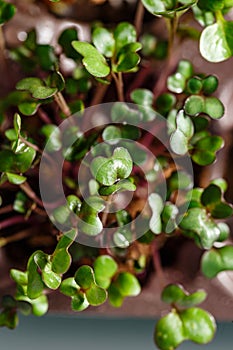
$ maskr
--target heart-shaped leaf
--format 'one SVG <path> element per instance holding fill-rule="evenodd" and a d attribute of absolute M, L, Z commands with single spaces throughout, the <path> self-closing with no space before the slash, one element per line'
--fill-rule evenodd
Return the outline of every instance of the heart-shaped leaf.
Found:
<path fill-rule="evenodd" d="M 163 210 L 164 206 L 163 200 L 162 199 L 159 194 L 155 193 L 151 193 L 148 199 L 149 206 L 151 207 L 152 212 L 152 216 L 150 220 L 149 225 L 150 228 L 153 233 L 157 234 L 161 233 L 162 227 L 162 223 L 161 218 L 160 216 Z"/>
<path fill-rule="evenodd" d="M 205 113 L 208 115 L 213 119 L 217 119 L 221 118 L 224 114 L 224 107 L 221 101 L 215 97 L 206 97 L 205 100 L 203 113 Z"/>
<path fill-rule="evenodd" d="M 17 83 L 16 88 L 18 90 L 22 90 L 29 91 L 35 99 L 46 99 L 52 96 L 58 91 L 56 87 L 53 87 L 45 86 L 43 81 L 41 79 L 34 77 L 28 77 L 30 78 L 25 78 L 21 80 Z M 24 107 L 30 108 L 30 111 L 30 112 L 34 112 L 32 110 L 32 105 L 28 105 L 28 103 L 25 107 L 25 101 L 23 105 L 24 109 L 26 108 Z M 35 110 L 36 106 L 34 106 Z M 21 107 L 22 109 L 22 104 Z M 29 112 L 29 111 L 25 111 L 28 112 Z"/>
<path fill-rule="evenodd" d="M 216 329 L 215 321 L 212 315 L 205 311 L 199 308 L 194 307 L 178 312 L 174 310 L 159 320 L 156 326 L 154 336 L 155 343 L 159 349 L 164 350 L 173 350 L 177 348 L 182 342 L 186 340 L 190 340 L 196 343 L 201 344 L 205 344 L 209 342 L 213 339 Z"/>
<path fill-rule="evenodd" d="M 120 128 L 112 125 L 110 125 L 105 128 L 102 135 L 104 140 L 105 141 L 112 145 L 117 144 L 122 137 Z"/>
<path fill-rule="evenodd" d="M 52 271 L 52 268 L 51 263 L 49 260 L 49 256 L 43 252 L 41 251 L 37 251 L 37 252 L 34 256 L 34 258 L 35 262 L 41 271 L 42 279 L 46 286 L 51 289 L 55 289 L 54 290 L 58 288 L 61 282 L 61 276 Z"/>
<path fill-rule="evenodd" d="M 80 212 L 81 206 L 81 201 L 77 196 L 73 195 L 68 195 L 66 199 L 67 199 L 67 203 L 70 210 L 76 214 L 78 214 Z M 70 238 L 71 238 L 73 234 L 72 232 L 74 231 L 70 231 L 64 234 Z"/>
<path fill-rule="evenodd" d="M 71 213 L 67 205 L 63 205 L 58 207 L 53 211 L 53 216 L 54 220 L 60 224 L 67 224 L 67 227 L 70 223 L 70 215 Z"/>
<path fill-rule="evenodd" d="M 2 327 L 4 326 L 10 329 L 15 329 L 17 327 L 19 319 L 18 320 L 18 316 L 16 310 L 6 309 L 7 310 L 3 310 L 0 314 L 0 326 Z"/>
<path fill-rule="evenodd" d="M 28 281 L 27 272 L 19 271 L 21 270 L 11 269 L 10 271 L 10 275 L 11 277 L 17 284 L 22 285 L 27 285 Z"/>
<path fill-rule="evenodd" d="M 155 119 L 156 115 L 156 113 L 153 108 L 154 95 L 153 94 L 150 90 L 144 89 L 136 89 L 134 90 L 133 90 L 130 96 L 133 102 L 134 102 L 138 105 L 138 109 L 142 115 L 143 122 L 144 121 L 151 121 Z"/>
<path fill-rule="evenodd" d="M 142 115 L 138 110 L 130 108 L 126 103 L 120 102 L 116 102 L 113 106 L 111 112 L 111 118 L 114 123 L 120 122 L 134 123 L 133 124 L 140 122 L 142 119 Z"/>
<path fill-rule="evenodd" d="M 35 257 L 38 252 L 39 251 L 35 251 L 31 256 L 28 261 L 27 267 L 28 275 L 27 294 L 27 296 L 31 299 L 36 299 L 41 296 L 42 292 L 43 292 L 44 286 L 41 275 L 40 275 L 38 271 L 38 267 L 35 261 Z"/>
<path fill-rule="evenodd" d="M 41 295 L 41 296 L 37 298 L 30 301 L 30 302 L 32 306 L 32 313 L 36 316 L 42 316 L 47 313 L 48 309 L 48 299 L 46 295 Z"/>
<path fill-rule="evenodd" d="M 219 219 L 228 217 L 232 215 L 233 211 L 232 206 L 226 203 L 226 202 L 222 200 L 222 193 L 221 188 L 214 184 L 210 184 L 204 191 L 202 194 L 201 199 L 202 204 L 210 211 L 212 216 L 215 218 Z"/>
<path fill-rule="evenodd" d="M 87 300 L 85 293 L 84 293 L 80 291 L 76 295 L 72 296 L 71 305 L 72 310 L 77 311 L 82 311 L 86 309 L 89 306 L 89 302 Z"/>
<path fill-rule="evenodd" d="M 113 282 L 108 289 L 108 298 L 109 302 L 112 306 L 117 308 L 122 306 L 123 300 L 124 302 L 124 298 L 121 294 L 119 290 L 117 285 Z"/>
<path fill-rule="evenodd" d="M 214 319 L 212 315 L 206 311 L 196 307 L 195 307 L 184 310 L 180 313 L 180 318 L 182 322 L 183 326 L 184 333 L 188 339 L 196 343 L 201 344 L 205 344 L 211 341 L 215 334 L 216 328 L 216 324 Z"/>
<path fill-rule="evenodd" d="M 176 73 L 167 78 L 167 86 L 170 91 L 176 93 L 181 93 L 185 90 L 186 84 L 187 79 L 191 78 L 193 74 L 193 67 L 191 63 L 187 60 L 181 60 L 178 65 Z"/>
<path fill-rule="evenodd" d="M 113 237 L 113 241 L 116 246 L 120 248 L 124 249 L 128 247 L 129 247 L 130 243 L 130 240 L 126 238 L 125 232 L 122 232 L 118 231 L 114 233 Z"/>
<path fill-rule="evenodd" d="M 227 224 L 223 222 L 220 222 L 217 224 L 220 231 L 220 235 L 218 239 L 218 242 L 223 242 L 229 238 L 230 234 L 230 228 Z"/>
<path fill-rule="evenodd" d="M 221 10 L 224 8 L 224 0 L 199 0 L 198 3 L 198 7 L 206 11 L 212 11 L 212 12 L 216 11 Z"/>
<path fill-rule="evenodd" d="M 40 102 L 39 104 L 38 101 L 27 101 L 20 103 L 18 106 L 19 110 L 23 115 L 30 116 L 35 114 L 40 106 Z"/>
<path fill-rule="evenodd" d="M 37 44 L 35 50 L 35 56 L 37 60 L 38 63 L 42 69 L 46 71 L 50 71 L 54 69 L 54 66 L 58 63 L 57 60 L 57 56 L 56 56 L 54 47 L 50 45 L 44 44 Z"/>
<path fill-rule="evenodd" d="M 25 301 L 17 301 L 17 310 L 22 314 L 26 316 L 30 315 L 32 311 L 32 305 L 29 303 Z"/>
<path fill-rule="evenodd" d="M 95 274 L 96 282 L 100 287 L 104 288 L 108 288 L 111 282 L 111 278 L 113 277 L 117 270 L 117 264 L 113 258 L 107 255 L 103 255 L 98 257 L 95 261 L 93 266 Z"/>
<path fill-rule="evenodd" d="M 147 106 L 152 106 L 154 100 L 154 96 L 152 92 L 150 90 L 144 89 L 136 89 L 132 91 L 130 96 L 133 102 L 137 103 L 138 105 Z"/>
<path fill-rule="evenodd" d="M 81 219 L 78 224 L 80 231 L 90 236 L 95 236 L 99 234 L 102 231 L 103 227 L 102 223 L 96 212 L 94 214 L 92 211 L 91 215 L 87 214 L 83 214 L 81 213 L 80 217 Z"/>
<path fill-rule="evenodd" d="M 71 46 L 72 41 L 78 40 L 78 36 L 77 29 L 75 28 L 66 28 L 61 34 L 58 39 L 58 42 L 61 46 L 66 56 L 73 59 L 77 59 L 81 57 L 73 47 L 72 44 Z"/>
<path fill-rule="evenodd" d="M 70 296 L 74 296 L 80 288 L 75 281 L 76 280 L 72 277 L 66 278 L 68 279 L 63 280 L 60 286 L 60 291 L 65 295 Z"/>
<path fill-rule="evenodd" d="M 209 278 L 213 278 L 217 276 L 217 274 L 221 272 L 222 271 L 233 270 L 233 246 L 226 246 L 219 248 L 215 248 L 209 251 L 205 252 L 202 258 L 201 265 L 202 271 L 205 276 Z"/>
<path fill-rule="evenodd" d="M 113 37 L 113 34 L 108 30 L 104 28 L 99 27 L 95 29 L 92 35 L 93 42 L 98 51 L 102 54 L 107 57 L 112 57 L 114 53 L 115 47 L 115 41 Z"/>
<path fill-rule="evenodd" d="M 175 304 L 180 307 L 192 307 L 201 303 L 205 300 L 207 295 L 205 291 L 203 290 L 199 290 L 194 293 L 190 294 L 180 285 L 176 284 L 171 284 L 164 288 L 163 292 L 161 297 L 164 302 L 171 304 Z"/>
<path fill-rule="evenodd" d="M 128 44 L 136 42 L 137 36 L 136 30 L 135 29 L 133 25 L 127 22 L 121 22 L 121 23 L 117 25 L 116 29 L 114 31 L 114 35 L 116 51 L 118 53 L 120 49 Z"/>
<path fill-rule="evenodd" d="M 9 182 L 16 185 L 19 185 L 23 183 L 28 179 L 24 176 L 19 175 L 7 172 L 6 171 L 6 175 Z"/>
<path fill-rule="evenodd" d="M 30 91 L 32 93 L 39 87 L 44 86 L 44 84 L 42 80 L 36 77 L 29 77 L 21 80 L 16 84 L 16 88 L 17 90 L 21 90 Z"/>
<path fill-rule="evenodd" d="M 51 124 L 47 124 L 43 126 L 40 131 L 46 138 L 47 143 L 46 144 L 46 151 L 48 152 L 52 152 L 59 151 L 61 148 L 62 144 L 61 137 L 61 133 L 59 129 L 56 125 Z"/>
<path fill-rule="evenodd" d="M 202 166 L 210 164 L 214 162 L 216 158 L 216 152 L 222 148 L 224 144 L 224 143 L 223 139 L 219 136 L 213 136 L 209 134 L 208 134 L 203 137 L 202 137 L 194 143 L 190 140 L 194 147 L 191 154 L 193 161 Z M 199 135 L 195 134 L 194 136 L 195 138 Z"/>
<path fill-rule="evenodd" d="M 131 215 L 125 210 L 121 210 L 116 212 L 116 216 L 118 225 L 121 227 L 131 222 L 132 220 Z"/>
<path fill-rule="evenodd" d="M 218 86 L 218 78 L 216 76 L 210 75 L 203 79 L 203 92 L 208 95 L 212 94 L 213 93 L 217 90 Z"/>
<path fill-rule="evenodd" d="M 215 22 L 215 18 L 214 13 L 213 13 L 210 11 L 206 11 L 202 10 L 196 5 L 195 4 L 192 8 L 193 13 L 195 18 L 199 23 L 202 27 L 205 27 L 214 23 Z"/>
<path fill-rule="evenodd" d="M 118 61 L 116 67 L 114 67 L 114 70 L 117 72 L 128 72 L 136 67 L 140 61 L 140 57 L 137 53 L 131 52 L 125 54 L 124 53 L 119 56 Z"/>
<path fill-rule="evenodd" d="M 156 325 L 155 331 L 154 334 L 154 340 L 159 349 L 164 350 L 172 350 L 176 349 L 179 345 L 181 343 L 186 339 L 186 337 L 184 333 L 183 326 L 182 322 L 178 314 L 174 311 L 175 312 L 171 312 L 167 315 L 160 319 Z"/>
<path fill-rule="evenodd" d="M 115 184 L 111 186 L 103 186 L 99 188 L 99 194 L 102 196 L 108 196 L 117 192 L 130 191 L 134 191 L 136 190 L 136 186 L 129 180 L 125 179 L 126 180 L 121 180 Z"/>
<path fill-rule="evenodd" d="M 204 97 L 193 95 L 192 94 L 185 102 L 185 106 L 184 106 L 186 114 L 193 116 L 199 115 L 200 113 L 204 113 L 208 115 L 213 119 L 218 119 L 222 117 L 224 113 L 224 107 L 220 100 L 214 97 Z"/>
<path fill-rule="evenodd" d="M 94 283 L 86 292 L 86 297 L 89 304 L 93 306 L 97 306 L 102 304 L 106 301 L 107 297 L 107 293 L 106 290 L 100 287 L 95 284 Z"/>
<path fill-rule="evenodd" d="M 233 26 L 233 22 L 229 21 L 224 21 L 226 20 L 222 19 L 211 25 L 206 27 L 203 31 L 201 35 L 200 42 L 200 51 L 203 57 L 207 60 L 211 62 L 220 62 L 225 60 L 229 58 L 233 55 L 233 40 L 232 36 Z M 212 45 L 213 41 L 217 45 Z"/>
<path fill-rule="evenodd" d="M 182 229 L 194 232 L 197 234 L 200 239 L 202 246 L 206 249 L 210 249 L 213 245 L 215 241 L 217 241 L 220 234 L 220 231 L 217 225 L 209 216 L 205 209 L 201 208 L 192 208 L 188 210 L 186 214 L 183 218 L 179 225 Z"/>
<path fill-rule="evenodd" d="M 91 164 L 91 169 L 92 173 L 97 181 L 106 186 L 110 186 L 114 184 L 118 180 L 127 178 L 130 174 L 132 170 L 133 163 L 131 157 L 129 153 L 124 147 L 119 147 L 115 149 L 111 158 L 98 157 L 93 160 Z"/>
<path fill-rule="evenodd" d="M 167 233 L 170 233 L 174 231 L 177 226 L 176 221 L 177 216 L 179 212 L 177 206 L 170 202 L 166 202 L 163 210 L 161 216 L 163 227 L 163 231 Z"/>
<path fill-rule="evenodd" d="M 53 271 L 57 274 L 64 274 L 69 269 L 71 262 L 72 261 L 71 256 L 68 251 L 68 249 L 74 241 L 75 238 L 77 234 L 76 230 L 72 229 L 64 234 L 60 239 L 52 256 L 51 261 L 51 267 Z"/>
<path fill-rule="evenodd" d="M 189 148 L 189 141 L 193 135 L 194 133 L 194 127 L 191 118 L 186 115 L 185 114 L 182 110 L 177 114 L 176 119 L 176 129 L 171 135 L 170 140 L 170 144 L 172 149 L 176 154 L 183 155 L 188 152 Z"/>
<path fill-rule="evenodd" d="M 176 13 L 182 12 L 188 9 L 198 1 L 192 0 L 179 1 L 170 0 L 166 1 L 160 0 L 142 0 L 143 5 L 144 5 L 149 12 L 155 15 L 159 16 L 161 15 L 167 17 L 172 17 Z"/>
<path fill-rule="evenodd" d="M 141 288 L 137 278 L 133 275 L 131 273 L 125 272 L 123 272 L 119 274 L 115 282 L 117 286 L 119 289 L 119 291 L 123 297 L 130 296 L 136 296 L 141 293 Z"/>
<path fill-rule="evenodd" d="M 23 214 L 26 213 L 27 209 L 27 203 L 28 197 L 22 192 L 18 192 L 16 195 L 13 205 L 13 208 L 15 211 Z"/>
<path fill-rule="evenodd" d="M 57 88 L 53 88 L 45 86 L 39 86 L 33 91 L 32 96 L 37 99 L 46 99 L 55 95 L 57 92 L 58 91 Z"/>
<path fill-rule="evenodd" d="M 101 77 L 105 77 L 110 73 L 110 69 L 104 57 L 95 47 L 88 43 L 87 42 L 73 41 L 72 44 L 75 50 L 83 56 L 83 63 L 88 72 L 93 76 L 101 78 Z"/>
<path fill-rule="evenodd" d="M 72 260 L 70 255 L 67 251 L 66 249 L 56 249 L 56 250 L 53 255 L 52 261 L 52 265 L 51 267 L 53 271 L 57 274 L 63 274 L 68 271 L 69 268 Z"/>
<path fill-rule="evenodd" d="M 102 231 L 103 227 L 102 223 L 98 216 L 98 213 L 104 210 L 105 206 L 104 202 L 101 198 L 96 196 L 91 196 L 93 197 L 86 198 L 83 202 L 80 209 L 80 213 L 79 216 L 81 220 L 78 222 L 80 230 L 88 235 L 92 235 L 93 236 L 97 235 Z"/>
<path fill-rule="evenodd" d="M 169 77 L 168 76 L 167 83 L 168 89 L 172 92 L 176 93 L 178 94 L 183 92 L 185 88 L 186 83 L 186 79 L 185 78 L 181 73 L 178 72 L 173 75 Z"/>
<path fill-rule="evenodd" d="M 14 15 L 16 11 L 16 9 L 14 5 L 6 2 L 2 0 L 0 2 L 0 25 L 1 25 L 10 20 Z"/>
<path fill-rule="evenodd" d="M 200 93 L 200 92 L 202 89 L 203 84 L 201 79 L 198 77 L 194 77 L 190 79 L 189 79 L 187 83 L 187 88 L 188 92 L 192 94 L 196 94 Z"/>
<path fill-rule="evenodd" d="M 56 70 L 48 77 L 47 81 L 47 85 L 51 87 L 52 88 L 56 88 L 58 92 L 59 91 L 62 91 L 65 87 L 65 80 L 61 72 Z"/>
<path fill-rule="evenodd" d="M 72 277 L 68 277 L 70 278 L 67 278 L 62 281 L 59 289 L 61 293 L 67 296 L 71 296 L 69 297 L 75 296 L 80 289 L 80 288 L 75 281 L 76 280 Z"/>
<path fill-rule="evenodd" d="M 89 266 L 87 265 L 83 265 L 76 271 L 75 276 L 74 278 L 76 283 L 82 288 L 84 289 L 88 289 L 92 287 L 91 286 L 95 284 L 95 278 L 93 269 Z"/>

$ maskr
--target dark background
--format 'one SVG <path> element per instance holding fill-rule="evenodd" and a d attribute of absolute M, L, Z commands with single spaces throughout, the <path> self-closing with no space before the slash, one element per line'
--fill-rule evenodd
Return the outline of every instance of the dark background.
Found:
<path fill-rule="evenodd" d="M 92 318 L 80 316 L 72 317 L 50 315 L 41 318 L 31 317 L 21 317 L 19 326 L 13 331 L 4 328 L 0 330 L 0 339 L 1 349 L 11 350 L 15 349 L 20 350 L 27 350 L 31 349 L 36 350 L 64 350 L 78 349 L 89 350 L 152 350 L 156 349 L 153 343 L 153 333 L 155 320 L 142 319 L 112 318 Z M 201 346 L 188 342 L 183 343 L 177 350 L 231 350 L 233 341 L 233 323 L 218 323 L 218 330 L 213 342 L 205 346 Z"/>

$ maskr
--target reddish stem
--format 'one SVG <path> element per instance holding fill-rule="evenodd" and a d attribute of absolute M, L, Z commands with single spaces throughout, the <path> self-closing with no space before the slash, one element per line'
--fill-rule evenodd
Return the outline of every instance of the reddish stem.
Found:
<path fill-rule="evenodd" d="M 7 213 L 12 211 L 13 207 L 12 205 L 8 205 L 0 209 L 0 215 L 3 214 Z"/>
<path fill-rule="evenodd" d="M 50 118 L 48 116 L 46 112 L 45 114 L 45 111 L 40 108 L 39 108 L 37 112 L 40 119 L 46 124 L 52 124 L 52 122 Z"/>
<path fill-rule="evenodd" d="M 126 97 L 127 101 L 130 101 L 130 93 L 134 90 L 138 88 L 142 87 L 147 78 L 153 73 L 154 73 L 150 63 L 148 62 L 146 65 L 142 66 L 140 70 L 137 74 L 131 85 L 129 87 L 126 93 Z"/>
<path fill-rule="evenodd" d="M 159 135 L 159 133 L 162 129 L 164 125 L 162 124 L 164 123 L 156 123 L 156 120 L 155 123 L 152 127 L 150 131 L 151 132 L 146 133 L 142 138 L 140 143 L 145 147 L 148 148 L 156 137 L 156 135 Z"/>
<path fill-rule="evenodd" d="M 142 29 L 143 19 L 145 10 L 141 0 L 138 0 L 138 4 L 137 6 L 135 18 L 134 23 L 136 30 L 138 38 L 140 34 Z"/>
<path fill-rule="evenodd" d="M 20 187 L 27 195 L 27 196 L 40 206 L 43 207 L 43 203 L 40 198 L 38 198 L 34 191 L 31 188 L 27 182 L 24 182 L 26 183 L 20 185 Z"/>
<path fill-rule="evenodd" d="M 161 263 L 160 254 L 159 256 L 159 251 L 156 240 L 154 240 L 152 244 L 152 252 L 153 262 L 160 285 L 161 289 L 163 289 L 167 284 L 163 269 Z"/>
<path fill-rule="evenodd" d="M 0 223 L 0 230 L 7 228 L 7 227 L 15 225 L 20 223 L 24 223 L 26 221 L 24 217 L 24 216 L 19 215 L 21 216 L 15 216 L 11 218 L 9 218 L 1 222 Z"/>

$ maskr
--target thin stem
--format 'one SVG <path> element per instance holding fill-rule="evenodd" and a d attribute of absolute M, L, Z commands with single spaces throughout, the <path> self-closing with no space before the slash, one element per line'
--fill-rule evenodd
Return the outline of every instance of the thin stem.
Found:
<path fill-rule="evenodd" d="M 143 136 L 141 140 L 141 144 L 145 147 L 148 148 L 157 136 L 158 135 L 159 135 L 162 130 L 163 126 L 164 127 L 163 123 L 159 124 L 160 123 L 157 123 L 153 125 L 149 133 L 146 133 L 145 136 Z M 161 146 L 164 148 L 164 145 Z M 161 151 L 160 147 L 159 150 L 160 151 Z"/>
<path fill-rule="evenodd" d="M 41 150 L 39 147 L 32 143 L 28 141 L 20 135 L 19 137 L 21 141 L 27 145 L 28 146 L 35 150 L 37 152 L 44 155 L 44 157 L 54 165 L 54 159 L 46 152 Z"/>
<path fill-rule="evenodd" d="M 101 103 L 109 87 L 109 85 L 107 84 L 98 83 L 98 85 L 96 86 L 92 100 L 91 99 L 89 108 L 90 107 L 98 105 Z M 90 119 L 92 115 L 92 109 L 90 108 L 91 109 L 87 108 L 85 112 L 85 116 L 83 119 L 82 125 L 82 129 L 85 130 L 89 129 L 90 125 Z M 111 76 L 108 77 L 109 82 L 111 82 Z"/>
<path fill-rule="evenodd" d="M 108 213 L 109 215 L 109 210 L 113 196 L 113 194 L 108 196 L 106 202 L 107 200 L 106 208 L 105 206 L 105 211 L 103 212 L 102 219 L 102 224 L 104 228 L 105 226 L 107 221 Z"/>
<path fill-rule="evenodd" d="M 2 247 L 10 243 L 17 241 L 19 241 L 28 237 L 32 235 L 33 230 L 30 228 L 31 229 L 23 230 L 15 234 L 8 237 L 0 237 L 0 247 Z"/>
<path fill-rule="evenodd" d="M 122 73 L 120 72 L 116 75 L 113 71 L 111 72 L 113 79 L 114 79 L 117 91 L 118 99 L 120 102 L 124 102 L 123 84 L 123 82 Z"/>
<path fill-rule="evenodd" d="M 141 33 L 143 20 L 145 9 L 143 5 L 141 0 L 138 0 L 138 2 L 136 12 L 134 23 L 136 30 L 138 38 L 140 34 Z"/>
<path fill-rule="evenodd" d="M 173 47 L 176 33 L 178 24 L 178 19 L 176 13 L 175 13 L 173 18 L 166 19 L 168 20 L 166 21 L 167 25 L 169 34 L 168 41 L 168 57 L 170 58 L 173 51 Z"/>
<path fill-rule="evenodd" d="M 119 99 L 120 101 L 124 101 L 124 88 L 123 77 L 122 72 L 120 72 L 118 73 L 119 89 Z"/>
<path fill-rule="evenodd" d="M 0 223 L 0 230 L 4 229 L 11 226 L 21 223 L 24 223 L 26 221 L 24 216 L 20 215 L 21 216 L 15 216 L 11 218 L 9 218 L 1 222 Z"/>
<path fill-rule="evenodd" d="M 44 209 L 43 209 L 36 207 L 32 209 L 34 212 L 41 216 L 47 217 L 47 215 Z"/>
<path fill-rule="evenodd" d="M 105 211 L 103 213 L 101 221 L 102 221 L 103 229 L 106 225 L 109 212 L 109 210 L 113 196 L 113 194 L 112 194 L 108 196 L 106 200 L 107 204 L 106 203 Z M 100 254 L 103 255 L 105 254 L 112 255 L 111 250 L 107 247 L 105 248 L 101 248 L 100 250 Z M 99 237 L 99 242 L 102 247 L 103 245 L 103 235 L 102 233 Z"/>
<path fill-rule="evenodd" d="M 158 277 L 161 289 L 162 289 L 167 285 L 166 280 L 163 269 L 161 263 L 159 252 L 159 251 L 156 240 L 154 240 L 152 244 L 152 251 L 153 263 Z"/>
<path fill-rule="evenodd" d="M 3 214 L 11 212 L 13 210 L 13 206 L 12 205 L 8 205 L 0 209 L 0 215 Z"/>
<path fill-rule="evenodd" d="M 27 196 L 40 206 L 43 207 L 43 202 L 38 197 L 36 194 L 31 188 L 27 182 L 24 182 L 24 183 L 20 185 L 20 187 L 27 195 Z"/>
<path fill-rule="evenodd" d="M 71 112 L 69 107 L 66 102 L 61 92 L 57 92 L 54 96 L 54 98 L 56 102 L 61 110 L 65 115 L 66 117 L 70 117 L 71 116 Z"/>
<path fill-rule="evenodd" d="M 45 111 L 40 107 L 37 112 L 38 115 L 41 120 L 46 124 L 52 124 L 52 121 L 51 120 Z"/>
<path fill-rule="evenodd" d="M 44 152 L 39 148 L 39 147 L 32 143 L 28 141 L 20 135 L 19 138 L 20 140 L 28 146 L 33 149 L 37 152 L 41 154 Z"/>
<path fill-rule="evenodd" d="M 1 71 L 3 71 L 6 66 L 5 55 L 5 41 L 3 32 L 2 25 L 0 25 L 0 63 Z"/>
<path fill-rule="evenodd" d="M 149 63 L 145 65 L 141 67 L 141 68 L 136 75 L 135 78 L 128 88 L 127 92 L 126 93 L 126 97 L 127 101 L 130 100 L 130 95 L 133 90 L 139 87 L 143 86 L 144 83 L 148 77 L 154 73 L 153 69 L 150 63 Z"/>
<path fill-rule="evenodd" d="M 225 19 L 221 11 L 219 10 L 217 11 L 215 11 L 216 22 L 217 21 L 219 23 L 225 22 Z"/>
<path fill-rule="evenodd" d="M 96 88 L 94 94 L 94 95 L 90 103 L 90 106 L 92 106 L 100 104 L 102 101 L 109 86 L 108 84 L 103 84 L 99 83 Z"/>
<path fill-rule="evenodd" d="M 177 14 L 174 14 L 174 18 L 168 19 L 166 19 L 166 22 L 168 30 L 169 35 L 168 36 L 168 55 L 165 66 L 164 67 L 161 71 L 161 73 L 154 87 L 153 92 L 156 98 L 160 95 L 165 87 L 167 77 L 174 68 L 177 65 L 175 56 L 176 52 L 174 48 L 174 44 L 178 23 L 178 19 L 176 15 Z"/>

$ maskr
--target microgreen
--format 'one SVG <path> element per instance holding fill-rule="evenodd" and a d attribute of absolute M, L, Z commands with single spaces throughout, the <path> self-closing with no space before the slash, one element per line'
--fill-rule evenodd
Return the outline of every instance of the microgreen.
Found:
<path fill-rule="evenodd" d="M 0 184 L 2 191 L 0 198 L 1 228 L 3 232 L 0 243 L 7 253 L 8 244 L 23 239 L 17 247 L 26 261 L 18 262 L 19 269 L 10 268 L 10 276 L 16 287 L 14 296 L 4 295 L 1 302 L 0 325 L 13 329 L 18 325 L 18 314 L 42 316 L 49 310 L 49 300 L 46 294 L 61 293 L 70 299 L 71 310 L 80 312 L 91 306 L 101 306 L 107 299 L 112 307 L 122 307 L 125 298 L 138 296 L 154 269 L 160 285 L 164 285 L 163 269 L 164 259 L 160 259 L 160 249 L 164 255 L 171 240 L 174 245 L 189 239 L 190 250 L 195 245 L 202 251 L 200 261 L 201 271 L 206 278 L 214 278 L 220 273 L 233 270 L 233 249 L 230 239 L 230 226 L 224 221 L 233 215 L 232 205 L 225 200 L 230 197 L 225 178 L 212 179 L 211 168 L 202 173 L 200 168 L 218 161 L 218 153 L 224 145 L 224 135 L 218 135 L 214 126 L 224 116 L 225 108 L 220 98 L 222 86 L 218 81 L 218 68 L 215 76 L 199 70 L 186 57 L 186 51 L 179 55 L 179 45 L 186 38 L 198 40 L 200 54 L 209 62 L 221 62 L 233 56 L 232 23 L 226 15 L 233 6 L 233 0 L 140 0 L 134 23 L 122 21 L 114 24 L 106 19 L 106 28 L 98 20 L 84 33 L 75 24 L 58 31 L 49 44 L 41 41 L 39 25 L 28 32 L 17 33 L 19 44 L 8 43 L 11 21 L 17 6 L 0 0 L 0 68 L 12 66 L 12 73 L 6 79 L 5 68 L 0 72 L 7 88 L 0 100 L 0 135 L 1 139 L 0 160 Z M 161 294 L 161 300 L 170 305 L 171 310 L 157 322 L 154 334 L 155 345 L 161 350 L 173 350 L 186 340 L 201 344 L 209 343 L 215 334 L 216 326 L 213 316 L 199 306 L 208 296 L 204 290 L 187 292 L 180 283 L 166 285 Z M 57 159 L 62 159 L 62 176 L 63 202 L 56 196 L 47 202 L 41 192 L 41 166 L 45 158 L 48 165 L 43 176 L 49 179 Z M 166 25 L 167 31 L 161 36 L 150 21 L 142 26 L 143 7 Z M 196 29 L 181 16 L 186 12 L 201 24 Z M 96 105 L 111 101 L 106 112 L 91 113 Z M 53 177 L 46 190 L 51 195 Z M 55 195 L 60 195 L 59 188 L 55 187 Z M 53 182 L 57 186 L 57 173 Z M 63 130 L 66 121 L 69 125 Z M 71 123 L 69 117 L 74 114 Z"/>

